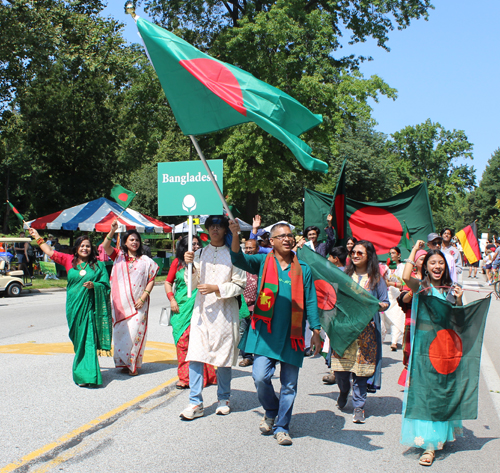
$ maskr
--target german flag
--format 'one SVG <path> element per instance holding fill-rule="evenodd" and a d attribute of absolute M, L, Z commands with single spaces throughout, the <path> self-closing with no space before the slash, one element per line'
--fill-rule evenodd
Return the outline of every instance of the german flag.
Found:
<path fill-rule="evenodd" d="M 477 227 L 475 222 L 472 223 L 457 233 L 456 236 L 460 242 L 464 253 L 469 263 L 475 263 L 481 259 L 481 253 L 477 236 Z"/>

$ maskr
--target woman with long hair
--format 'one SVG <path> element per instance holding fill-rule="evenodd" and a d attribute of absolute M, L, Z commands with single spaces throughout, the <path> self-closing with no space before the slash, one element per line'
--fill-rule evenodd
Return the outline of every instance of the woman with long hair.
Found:
<path fill-rule="evenodd" d="M 118 222 L 115 218 L 111 226 L 111 230 L 103 242 L 103 246 L 107 254 L 114 262 L 111 277 L 111 297 L 113 320 L 114 360 L 116 368 L 122 368 L 127 371 L 130 376 L 138 375 L 138 370 L 141 366 L 147 338 L 149 299 L 159 267 L 151 258 L 143 254 L 141 237 L 136 230 L 129 230 L 122 235 L 120 249 L 111 247 L 111 242 L 118 227 Z"/>
<path fill-rule="evenodd" d="M 189 343 L 189 338 L 191 318 L 197 293 L 197 289 L 193 289 L 191 299 L 187 295 L 187 287 L 184 277 L 185 271 L 187 266 L 184 259 L 184 255 L 188 250 L 188 236 L 184 236 L 177 245 L 176 256 L 171 265 L 165 284 L 165 291 L 170 302 L 172 314 L 170 321 L 172 326 L 174 341 L 176 346 L 178 365 L 178 374 L 179 380 L 176 385 L 177 389 L 185 389 L 189 388 L 189 363 L 186 359 Z M 204 386 L 217 384 L 217 381 L 215 369 L 212 365 L 204 364 Z M 198 237 L 194 236 L 192 240 L 192 246 L 194 253 L 201 247 Z M 173 291 L 173 286 L 175 282 L 175 294 Z"/>
<path fill-rule="evenodd" d="M 413 293 L 411 339 L 412 345 L 415 335 L 415 325 L 420 291 L 445 300 L 450 287 L 456 299 L 456 305 L 461 306 L 463 292 L 461 287 L 453 284 L 449 269 L 444 255 L 440 250 L 434 249 L 427 252 L 422 264 L 422 280 L 412 276 L 413 265 L 411 262 L 416 260 L 417 252 L 426 244 L 420 239 L 415 245 L 405 265 L 403 277 L 407 285 Z M 424 449 L 424 452 L 419 461 L 420 465 L 429 466 L 434 462 L 436 448 L 441 450 L 446 442 L 454 440 L 456 435 L 462 435 L 462 420 L 448 421 L 434 421 L 405 418 L 406 405 L 408 390 L 408 385 L 406 385 L 403 406 L 403 412 L 401 444 Z M 410 368 L 412 362 L 410 357 Z"/>
<path fill-rule="evenodd" d="M 346 404 L 351 386 L 350 383 L 351 375 L 353 380 L 353 389 L 352 398 L 354 409 L 353 423 L 365 423 L 364 409 L 368 390 L 373 391 L 381 388 L 381 370 L 382 348 L 379 311 L 373 313 L 373 318 L 355 342 L 348 347 L 341 358 L 334 351 L 331 363 L 340 392 L 337 401 L 337 407 L 342 410 Z M 381 311 L 386 310 L 389 305 L 386 282 L 381 276 L 375 248 L 371 242 L 364 240 L 357 242 L 351 251 L 351 260 L 345 271 L 353 280 L 379 300 L 379 307 Z"/>
<path fill-rule="evenodd" d="M 346 265 L 348 265 L 350 263 L 351 259 L 350 257 L 355 244 L 359 241 L 354 237 L 349 237 L 346 242 L 346 248 L 348 252 L 348 255 L 346 261 Z"/>
<path fill-rule="evenodd" d="M 111 316 L 109 304 L 109 296 L 110 286 L 108 274 L 103 264 L 97 260 L 97 253 L 90 240 L 87 236 L 81 236 L 76 239 L 72 254 L 65 254 L 54 250 L 43 240 L 35 229 L 30 228 L 29 233 L 37 242 L 41 250 L 55 262 L 64 266 L 67 272 L 67 288 L 66 315 L 69 328 L 69 336 L 74 346 L 75 356 L 73 364 L 73 381 L 80 386 L 99 386 L 102 382 L 97 351 L 102 350 L 109 351 L 111 347 Z"/>
<path fill-rule="evenodd" d="M 382 325 L 382 342 L 384 342 L 387 329 L 390 328 L 391 332 L 391 351 L 397 351 L 397 344 L 403 342 L 403 335 L 405 314 L 399 306 L 397 300 L 405 283 L 402 278 L 404 265 L 401 261 L 401 250 L 397 247 L 392 247 L 389 251 L 390 257 L 384 276 L 388 288 L 389 300 L 389 307 L 385 312 L 381 313 Z"/>

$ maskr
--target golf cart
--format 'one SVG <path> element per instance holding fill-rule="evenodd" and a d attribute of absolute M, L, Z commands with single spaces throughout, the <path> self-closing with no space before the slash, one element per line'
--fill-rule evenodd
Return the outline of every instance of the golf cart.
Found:
<path fill-rule="evenodd" d="M 23 287 L 31 286 L 33 283 L 24 281 L 24 273 L 22 269 L 11 269 L 11 259 L 13 259 L 8 252 L 0 254 L 0 295 L 5 294 L 9 296 L 16 297 L 20 295 Z M 8 243 L 31 242 L 31 238 L 12 238 L 2 237 L 0 241 L 6 247 Z"/>

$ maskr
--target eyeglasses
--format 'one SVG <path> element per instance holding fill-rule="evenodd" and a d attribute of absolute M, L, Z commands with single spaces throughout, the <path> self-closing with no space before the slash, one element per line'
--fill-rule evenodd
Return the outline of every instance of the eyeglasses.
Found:
<path fill-rule="evenodd" d="M 209 231 L 210 229 L 215 230 L 219 230 L 223 228 L 221 225 L 216 224 L 212 224 L 211 226 L 210 224 Z"/>
<path fill-rule="evenodd" d="M 294 236 L 291 234 L 282 234 L 271 237 L 271 238 L 280 240 L 281 241 L 287 239 L 294 239 Z"/>
<path fill-rule="evenodd" d="M 366 256 L 366 253 L 359 251 L 353 251 L 352 254 L 354 256 L 361 257 Z"/>

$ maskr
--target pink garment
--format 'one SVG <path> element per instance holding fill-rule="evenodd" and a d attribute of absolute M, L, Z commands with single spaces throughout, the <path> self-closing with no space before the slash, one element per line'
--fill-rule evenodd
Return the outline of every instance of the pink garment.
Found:
<path fill-rule="evenodd" d="M 258 275 L 246 272 L 247 279 L 247 283 L 243 295 L 246 303 L 250 312 L 253 312 L 255 303 L 257 296 L 257 289 Z"/>
<path fill-rule="evenodd" d="M 113 323 L 114 359 L 116 367 L 126 367 L 132 372 L 141 367 L 146 343 L 149 305 L 149 296 L 140 310 L 135 308 L 135 303 L 142 295 L 148 283 L 154 279 L 159 269 L 158 265 L 151 259 L 144 255 L 134 261 L 121 251 L 115 250 L 111 256 L 114 261 L 113 269 L 111 275 L 111 296 Z"/>
<path fill-rule="evenodd" d="M 101 261 L 106 262 L 110 259 L 109 258 L 104 248 L 102 242 L 98 247 L 98 260 Z"/>

